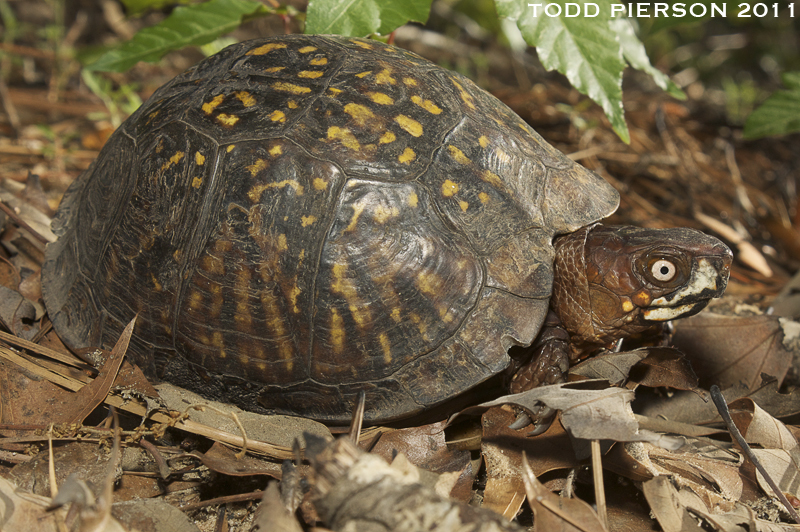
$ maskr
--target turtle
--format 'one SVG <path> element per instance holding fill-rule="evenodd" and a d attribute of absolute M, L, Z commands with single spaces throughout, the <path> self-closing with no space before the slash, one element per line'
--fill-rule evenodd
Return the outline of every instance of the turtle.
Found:
<path fill-rule="evenodd" d="M 563 381 L 571 362 L 659 322 L 696 313 L 725 290 L 733 255 L 721 241 L 692 229 L 651 229 L 600 225 L 599 221 L 617 210 L 620 194 L 605 180 L 557 151 L 508 107 L 466 78 L 402 49 L 373 40 L 328 36 L 287 35 L 237 43 L 200 62 L 161 87 L 111 135 L 95 162 L 67 189 L 52 224 L 57 240 L 47 246 L 42 270 L 44 302 L 55 329 L 67 346 L 77 348 L 112 345 L 131 318 L 138 317 L 127 355 L 151 378 L 167 381 L 252 411 L 302 416 L 332 424 L 348 422 L 358 394 L 364 394 L 368 424 L 411 417 L 470 391 L 493 376 L 509 375 L 512 391 Z M 531 346 L 525 361 L 508 354 L 513 346 Z"/>

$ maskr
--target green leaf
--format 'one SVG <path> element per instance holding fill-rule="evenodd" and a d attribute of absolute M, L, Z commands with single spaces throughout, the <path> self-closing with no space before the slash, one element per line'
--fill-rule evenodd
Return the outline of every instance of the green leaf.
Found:
<path fill-rule="evenodd" d="M 632 24 L 629 19 L 621 17 L 611 18 L 610 25 L 611 29 L 618 35 L 624 58 L 631 66 L 648 74 L 652 77 L 657 85 L 674 97 L 682 100 L 686 100 L 686 95 L 669 77 L 651 65 L 643 44 L 637 37 Z"/>
<path fill-rule="evenodd" d="M 800 72 L 788 72 L 782 76 L 783 82 L 790 90 L 778 91 L 773 94 L 747 118 L 743 132 L 743 136 L 748 139 L 754 139 L 772 135 L 783 135 L 800 131 Z"/>
<path fill-rule="evenodd" d="M 367 36 L 373 34 L 387 35 L 400 26 L 412 21 L 423 23 L 427 20 L 432 0 L 310 0 L 307 11 L 305 32 L 311 34 L 336 34 L 348 36 Z"/>
<path fill-rule="evenodd" d="M 542 0 L 537 17 L 527 0 L 496 0 L 499 15 L 515 20 L 526 41 L 536 47 L 541 62 L 548 69 L 556 69 L 567 77 L 572 85 L 601 105 L 618 135 L 626 144 L 631 140 L 624 117 L 621 83 L 625 64 L 620 43 L 610 24 L 611 0 L 597 0 L 598 8 L 596 16 L 588 16 L 584 13 L 574 17 L 565 17 L 567 0 L 554 0 L 549 4 L 561 6 L 561 16 L 550 17 L 543 13 L 541 8 L 548 3 Z M 556 8 L 550 7 L 553 14 Z"/>
<path fill-rule="evenodd" d="M 269 14 L 267 7 L 257 1 L 247 0 L 210 0 L 203 3 L 177 8 L 165 19 L 157 25 L 142 29 L 132 39 L 105 53 L 95 62 L 87 66 L 89 70 L 122 72 L 141 61 L 153 62 L 158 60 L 169 51 L 187 46 L 207 44 L 223 34 L 238 28 L 243 17 L 258 14 Z"/>
<path fill-rule="evenodd" d="M 191 3 L 191 0 L 121 0 L 121 3 L 125 6 L 125 10 L 129 17 L 141 14 L 148 11 L 158 10 L 179 4 L 183 4 L 183 5 Z"/>

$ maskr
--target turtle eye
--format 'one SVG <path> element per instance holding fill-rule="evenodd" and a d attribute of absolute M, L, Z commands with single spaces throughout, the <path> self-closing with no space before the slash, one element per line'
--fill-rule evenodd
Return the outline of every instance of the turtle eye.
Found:
<path fill-rule="evenodd" d="M 652 263 L 651 268 L 651 273 L 654 279 L 661 282 L 669 282 L 673 280 L 677 273 L 677 269 L 674 263 L 665 259 L 661 259 Z"/>

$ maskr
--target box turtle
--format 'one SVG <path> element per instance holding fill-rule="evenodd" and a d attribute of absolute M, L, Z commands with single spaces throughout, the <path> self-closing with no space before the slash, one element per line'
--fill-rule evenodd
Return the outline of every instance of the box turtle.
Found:
<path fill-rule="evenodd" d="M 163 86 L 112 135 L 96 161 L 67 191 L 53 223 L 58 240 L 48 246 L 43 270 L 43 297 L 56 331 L 70 347 L 113 345 L 124 325 L 139 315 L 128 355 L 149 375 L 252 410 L 300 415 L 331 423 L 348 421 L 358 392 L 365 392 L 367 422 L 400 419 L 439 404 L 498 374 L 515 373 L 512 390 L 562 380 L 571 360 L 654 323 L 697 312 L 726 288 L 731 251 L 716 239 L 689 229 L 653 230 L 595 225 L 618 207 L 619 195 L 608 183 L 551 147 L 511 110 L 463 76 L 441 68 L 409 52 L 371 40 L 293 35 L 238 43 L 206 59 Z M 539 337 L 531 360 L 511 360 L 509 347 L 531 345 Z"/>

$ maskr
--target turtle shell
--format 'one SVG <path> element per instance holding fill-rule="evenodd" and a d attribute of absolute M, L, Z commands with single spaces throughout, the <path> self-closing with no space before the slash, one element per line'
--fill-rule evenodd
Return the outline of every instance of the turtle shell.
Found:
<path fill-rule="evenodd" d="M 509 366 L 508 347 L 532 343 L 545 317 L 552 286 L 553 237 L 591 223 L 615 211 L 619 196 L 608 183 L 555 150 L 506 106 L 465 78 L 401 49 L 370 40 L 294 35 L 239 43 L 203 61 L 162 87 L 113 134 L 95 162 L 66 192 L 53 226 L 59 240 L 48 246 L 43 271 L 43 297 L 57 332 L 70 347 L 113 345 L 125 324 L 138 315 L 129 355 L 150 375 L 253 410 L 301 415 L 329 422 L 348 421 L 359 391 L 366 392 L 366 421 L 389 421 L 427 409 L 477 385 Z"/>

